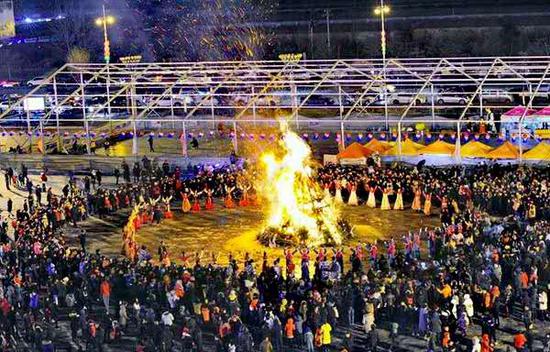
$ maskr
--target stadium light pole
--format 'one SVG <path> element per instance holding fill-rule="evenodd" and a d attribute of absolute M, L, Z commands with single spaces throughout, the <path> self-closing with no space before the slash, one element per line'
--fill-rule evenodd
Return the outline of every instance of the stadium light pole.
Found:
<path fill-rule="evenodd" d="M 380 17 L 381 19 L 381 50 L 383 62 L 385 65 L 386 55 L 386 42 L 385 21 L 386 17 L 390 12 L 390 7 L 384 4 L 384 0 L 380 0 L 380 5 L 375 8 L 374 11 L 375 15 Z"/>
<path fill-rule="evenodd" d="M 390 14 L 390 7 L 384 4 L 384 0 L 380 0 L 380 5 L 374 9 L 374 15 L 381 17 L 381 42 L 382 64 L 382 72 L 384 83 L 384 107 L 386 124 L 386 130 L 388 127 L 388 112 L 387 105 L 388 93 L 386 87 L 387 87 L 386 66 L 386 42 L 385 21 L 386 15 Z"/>
<path fill-rule="evenodd" d="M 102 9 L 103 16 L 96 19 L 95 22 L 96 25 L 103 28 L 104 42 L 104 58 L 107 65 L 110 61 L 110 43 L 108 37 L 107 27 L 114 24 L 116 21 L 115 17 L 111 16 L 107 16 L 105 6 L 103 4 Z"/>
<path fill-rule="evenodd" d="M 95 20 L 95 24 L 99 27 L 103 27 L 104 45 L 104 59 L 107 66 L 107 78 L 106 82 L 107 104 L 107 110 L 109 121 L 111 118 L 111 113 L 110 80 L 110 69 L 109 65 L 110 61 L 110 43 L 107 30 L 108 25 L 113 25 L 116 21 L 115 17 L 106 15 L 105 3 L 102 6 L 102 17 L 100 17 Z M 113 123 L 109 122 L 110 133 L 112 133 L 112 124 Z"/>

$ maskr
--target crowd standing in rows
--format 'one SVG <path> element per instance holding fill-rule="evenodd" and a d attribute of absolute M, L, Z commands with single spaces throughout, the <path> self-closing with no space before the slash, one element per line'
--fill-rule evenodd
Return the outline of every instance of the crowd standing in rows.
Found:
<path fill-rule="evenodd" d="M 48 188 L 46 169 L 38 186 L 31 183 L 24 166 L 16 177 L 14 170 L 6 170 L 6 185 L 26 189 L 29 197 L 11 218 L 5 218 L 0 229 L 0 341 L 5 351 L 26 345 L 27 350 L 50 351 L 59 346 L 59 322 L 69 321 L 72 343 L 88 350 L 101 351 L 106 343 L 119 344 L 125 335 L 135 337 L 135 351 L 203 351 L 213 347 L 218 351 L 257 351 L 316 350 L 376 351 L 382 345 L 381 328 L 390 332 L 389 344 L 397 348 L 403 335 L 421 337 L 427 351 L 492 351 L 504 348 L 502 337 L 513 333 L 513 347 L 518 351 L 531 351 L 536 343 L 550 349 L 548 336 L 540 336 L 549 321 L 547 302 L 550 274 L 548 257 L 550 241 L 548 193 L 549 170 L 511 166 L 479 166 L 475 168 L 413 168 L 400 165 L 367 168 L 327 166 L 318 171 L 319 182 L 325 187 L 324 196 L 349 205 L 399 210 L 409 206 L 428 215 L 438 207 L 442 226 L 395 234 L 382 242 L 361 243 L 351 248 L 286 248 L 284 257 L 273 259 L 265 255 L 258 264 L 247 253 L 242 257 L 230 256 L 223 265 L 215 255 L 181 253 L 181 258 L 171 258 L 165 245 L 161 242 L 156 255 L 136 243 L 133 234 L 143 223 L 158 222 L 171 217 L 171 205 L 178 204 L 183 212 L 212 211 L 223 202 L 224 207 L 251 206 L 258 202 L 252 180 L 254 171 L 233 166 L 219 169 L 205 168 L 184 171 L 146 159 L 131 168 L 125 161 L 115 173 L 117 187 L 102 187 L 102 174 L 97 171 L 79 181 L 72 175 L 59 196 Z M 69 246 L 64 235 L 67 224 L 76 225 L 91 215 L 100 217 L 126 209 L 130 220 L 123 233 L 125 258 L 111 258 L 87 251 L 85 231 L 80 232 L 80 249 Z M 522 328 L 512 332 L 499 331 L 499 325 L 513 318 L 522 322 Z M 481 334 L 473 334 L 473 324 L 481 326 Z M 360 333 L 352 327 L 362 325 Z"/>

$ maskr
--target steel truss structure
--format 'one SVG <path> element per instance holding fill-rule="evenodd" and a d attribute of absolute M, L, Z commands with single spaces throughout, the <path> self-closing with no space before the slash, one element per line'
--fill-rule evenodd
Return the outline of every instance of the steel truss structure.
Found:
<path fill-rule="evenodd" d="M 112 131 L 113 124 L 122 122 L 131 124 L 136 145 L 138 130 L 169 126 L 181 128 L 185 137 L 186 123 L 225 123 L 233 127 L 234 143 L 237 149 L 237 129 L 244 124 L 276 123 L 279 116 L 284 116 L 298 129 L 317 124 L 331 125 L 343 135 L 350 130 L 363 130 L 374 127 L 384 131 L 397 130 L 399 146 L 404 128 L 417 123 L 454 129 L 459 133 L 466 124 L 475 123 L 489 114 L 497 115 L 519 104 L 529 109 L 543 108 L 549 104 L 550 84 L 550 57 L 474 57 L 456 58 L 324 60 L 221 62 L 102 64 L 65 64 L 0 115 L 0 127 L 4 129 L 16 126 L 27 130 L 30 139 L 34 135 L 44 136 L 43 130 L 49 130 L 61 137 L 63 129 L 79 127 L 87 138 L 87 147 L 90 152 L 90 131 Z M 528 112 L 526 108 L 516 125 L 520 136 L 527 132 L 523 124 Z M 27 108 L 34 98 L 44 101 L 44 106 L 37 111 Z"/>

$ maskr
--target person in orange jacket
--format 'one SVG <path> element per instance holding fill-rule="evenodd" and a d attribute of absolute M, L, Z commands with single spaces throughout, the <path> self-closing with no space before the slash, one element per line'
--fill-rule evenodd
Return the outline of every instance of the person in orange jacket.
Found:
<path fill-rule="evenodd" d="M 285 336 L 290 346 L 294 345 L 294 335 L 296 328 L 293 317 L 289 317 L 286 323 L 284 328 L 285 334 Z"/>

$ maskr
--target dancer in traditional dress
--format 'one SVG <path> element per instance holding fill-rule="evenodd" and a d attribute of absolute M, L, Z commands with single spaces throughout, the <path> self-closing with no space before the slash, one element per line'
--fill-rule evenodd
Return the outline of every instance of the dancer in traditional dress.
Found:
<path fill-rule="evenodd" d="M 187 192 L 181 192 L 182 202 L 182 212 L 184 213 L 188 213 L 191 209 L 191 205 L 188 196 Z"/>
<path fill-rule="evenodd" d="M 426 193 L 424 194 L 425 200 L 423 211 L 426 216 L 430 216 L 431 214 L 431 197 L 432 197 L 431 193 Z"/>
<path fill-rule="evenodd" d="M 293 259 L 293 257 L 296 252 L 296 251 L 289 248 L 285 248 L 283 252 L 285 257 L 286 265 L 286 271 L 287 277 L 293 276 L 294 275 L 295 265 Z"/>
<path fill-rule="evenodd" d="M 207 210 L 211 210 L 215 207 L 214 206 L 212 195 L 213 191 L 207 188 L 202 191 L 206 194 L 205 209 Z"/>
<path fill-rule="evenodd" d="M 369 193 L 366 205 L 371 208 L 376 208 L 376 201 L 375 194 L 377 187 L 368 187 Z"/>
<path fill-rule="evenodd" d="M 390 210 L 391 208 L 391 206 L 389 200 L 389 194 L 393 192 L 392 188 L 390 187 L 386 187 L 383 191 L 383 195 L 381 205 L 381 210 Z"/>
<path fill-rule="evenodd" d="M 239 206 L 241 207 L 245 207 L 249 205 L 249 200 L 248 191 L 250 188 L 251 187 L 247 185 L 243 185 L 239 187 L 242 191 L 242 196 L 240 200 L 239 201 Z"/>
<path fill-rule="evenodd" d="M 336 203 L 339 204 L 344 204 L 341 192 L 341 184 L 339 180 L 335 181 L 335 196 L 334 198 Z"/>
<path fill-rule="evenodd" d="M 403 198 L 402 194 L 403 192 L 400 186 L 399 185 L 397 186 L 396 199 L 393 208 L 395 210 L 402 210 L 404 209 Z"/>
<path fill-rule="evenodd" d="M 355 184 L 350 182 L 348 186 L 349 186 L 350 191 L 350 195 L 348 201 L 348 205 L 355 206 L 359 205 L 358 204 L 358 200 L 356 192 L 357 188 Z"/>
<path fill-rule="evenodd" d="M 230 209 L 235 207 L 235 205 L 232 197 L 232 193 L 235 188 L 236 187 L 231 187 L 226 185 L 225 187 L 225 191 L 226 195 L 224 201 L 224 205 L 225 207 Z"/>
<path fill-rule="evenodd" d="M 422 192 L 419 186 L 416 186 L 414 190 L 414 197 L 413 202 L 411 208 L 416 211 L 418 211 L 422 210 L 421 199 L 422 196 Z"/>
<path fill-rule="evenodd" d="M 191 210 L 193 212 L 199 212 L 201 209 L 199 201 L 199 197 L 201 193 L 202 195 L 202 191 L 200 192 L 195 191 L 191 191 L 191 195 L 193 196 L 193 204 Z"/>
<path fill-rule="evenodd" d="M 173 217 L 173 213 L 172 215 L 170 204 L 172 197 L 172 195 L 168 195 L 170 196 L 168 197 L 163 198 L 163 201 L 166 207 L 166 210 L 164 216 L 167 219 L 172 219 Z"/>

